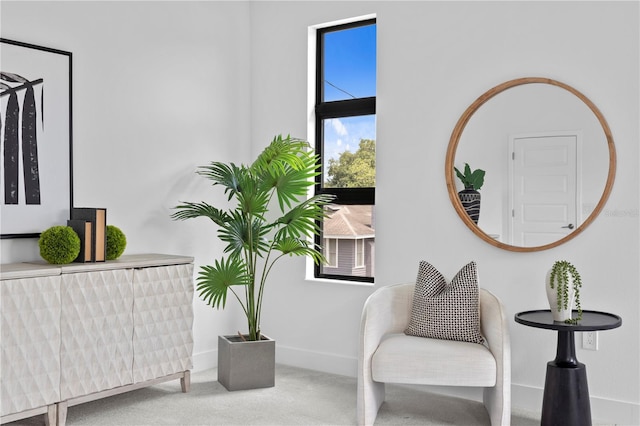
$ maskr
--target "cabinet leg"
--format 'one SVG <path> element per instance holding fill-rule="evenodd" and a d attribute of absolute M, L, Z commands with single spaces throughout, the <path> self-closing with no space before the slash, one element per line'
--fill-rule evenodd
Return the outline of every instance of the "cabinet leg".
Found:
<path fill-rule="evenodd" d="M 184 376 L 180 379 L 181 383 L 182 392 L 184 393 L 188 393 L 190 389 L 190 370 L 188 370 L 184 372 Z"/>
<path fill-rule="evenodd" d="M 65 426 L 66 423 L 67 411 L 68 406 L 66 401 L 64 401 L 57 404 L 57 426 Z"/>
<path fill-rule="evenodd" d="M 56 418 L 57 412 L 57 406 L 56 404 L 52 404 L 47 407 L 47 412 L 44 416 L 44 420 L 45 426 L 56 426 L 57 422 Z"/>

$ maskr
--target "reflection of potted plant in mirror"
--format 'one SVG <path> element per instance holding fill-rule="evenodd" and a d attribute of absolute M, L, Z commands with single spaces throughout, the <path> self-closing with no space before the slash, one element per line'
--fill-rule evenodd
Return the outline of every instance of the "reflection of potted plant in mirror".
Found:
<path fill-rule="evenodd" d="M 324 217 L 324 206 L 333 199 L 330 195 L 317 195 L 307 199 L 307 192 L 320 168 L 317 156 L 310 150 L 307 142 L 289 137 L 277 136 L 264 150 L 250 166 L 213 162 L 209 165 L 200 167 L 197 173 L 223 188 L 229 200 L 236 203 L 227 209 L 217 208 L 205 202 L 197 203 L 185 202 L 177 206 L 172 218 L 181 220 L 202 217 L 210 218 L 218 227 L 218 238 L 225 245 L 223 258 L 210 265 L 202 266 L 196 281 L 200 297 L 213 308 L 224 308 L 229 290 L 242 307 L 248 323 L 248 335 L 219 336 L 218 359 L 218 380 L 229 390 L 235 390 L 273 386 L 275 369 L 275 341 L 261 334 L 260 324 L 264 291 L 268 276 L 276 262 L 286 256 L 310 256 L 316 263 L 323 262 L 325 258 L 309 237 L 319 233 L 317 222 Z M 244 356 L 245 349 L 258 351 Z"/>
<path fill-rule="evenodd" d="M 477 224 L 479 219 L 480 209 L 480 203 L 481 197 L 479 191 L 483 184 L 484 183 L 485 171 L 481 169 L 477 169 L 472 172 L 468 163 L 465 163 L 464 174 L 458 168 L 454 167 L 457 176 L 464 186 L 463 190 L 458 192 L 458 195 L 465 210 L 472 220 Z"/>
<path fill-rule="evenodd" d="M 554 321 L 575 324 L 582 319 L 582 310 L 580 300 L 580 289 L 582 285 L 581 277 L 575 266 L 567 261 L 562 260 L 555 262 L 546 277 L 546 291 Z M 572 312 L 574 305 L 577 311 L 577 318 L 572 318 Z"/>

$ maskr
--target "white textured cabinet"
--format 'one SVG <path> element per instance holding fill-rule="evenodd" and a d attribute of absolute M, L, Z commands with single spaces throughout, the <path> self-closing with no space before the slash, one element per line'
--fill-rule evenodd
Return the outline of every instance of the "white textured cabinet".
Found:
<path fill-rule="evenodd" d="M 189 371 L 192 367 L 193 281 L 193 257 L 151 254 L 124 256 L 117 260 L 98 263 L 59 265 L 30 264 L 26 263 L 3 265 L 0 273 L 2 290 L 0 304 L 2 333 L 0 362 L 1 368 L 0 414 L 2 423 L 45 413 L 45 423 L 64 425 L 68 406 L 179 378 L 184 392 L 189 390 Z"/>
<path fill-rule="evenodd" d="M 55 267 L 34 267 L 18 264 L 1 266 L 2 279 L 0 291 L 0 326 L 1 330 L 0 351 L 0 413 L 3 423 L 6 415 L 13 413 L 25 413 L 24 417 L 48 412 L 48 419 L 55 422 L 55 405 L 60 399 L 60 295 L 61 277 Z"/>
<path fill-rule="evenodd" d="M 61 365 L 60 388 L 61 401 L 133 383 L 132 377 L 133 349 L 132 341 L 134 328 L 132 307 L 133 307 L 132 269 L 118 269 L 114 270 L 82 272 L 63 274 L 61 294 L 61 342 L 60 349 Z"/>
<path fill-rule="evenodd" d="M 193 315 L 193 264 L 184 264 L 171 266 L 135 269 L 133 273 L 133 321 L 134 325 L 133 346 L 133 382 L 136 383 L 181 372 L 192 368 L 192 355 L 193 339 L 192 335 Z"/>

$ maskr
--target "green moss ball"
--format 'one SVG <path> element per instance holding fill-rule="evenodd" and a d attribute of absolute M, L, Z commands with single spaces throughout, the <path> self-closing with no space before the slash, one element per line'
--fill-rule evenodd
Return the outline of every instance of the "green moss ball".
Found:
<path fill-rule="evenodd" d="M 53 226 L 41 233 L 38 243 L 41 257 L 49 263 L 54 264 L 68 264 L 75 260 L 80 251 L 81 245 L 80 238 L 72 228 L 68 226 Z"/>
<path fill-rule="evenodd" d="M 106 242 L 107 246 L 106 251 L 106 260 L 112 260 L 116 259 L 120 257 L 124 251 L 127 243 L 125 234 L 117 227 L 112 225 L 108 225 L 106 231 Z"/>

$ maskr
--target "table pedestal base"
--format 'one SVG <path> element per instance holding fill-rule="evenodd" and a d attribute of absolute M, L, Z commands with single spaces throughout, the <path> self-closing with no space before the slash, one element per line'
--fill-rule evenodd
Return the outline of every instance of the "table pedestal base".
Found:
<path fill-rule="evenodd" d="M 579 425 L 588 426 L 592 425 L 586 370 L 586 366 L 579 362 L 574 366 L 564 365 L 555 361 L 547 362 L 547 368 L 542 408 L 541 425 L 546 426 L 556 425 L 560 426 L 571 425 Z"/>
<path fill-rule="evenodd" d="M 576 357 L 574 332 L 596 331 L 613 329 L 621 326 L 622 320 L 619 316 L 603 312 L 593 311 L 582 311 L 582 319 L 576 324 L 553 321 L 551 310 L 537 310 L 518 313 L 515 317 L 516 322 L 533 327 L 558 331 L 556 358 L 547 364 L 541 421 L 541 425 L 576 426 L 592 426 L 588 385 L 585 365 L 578 362 Z"/>

